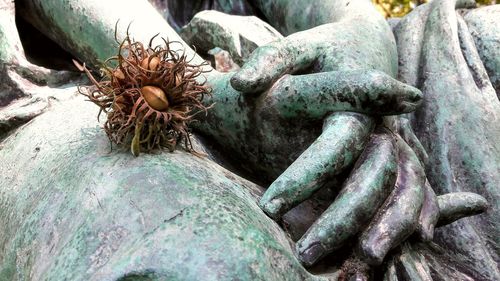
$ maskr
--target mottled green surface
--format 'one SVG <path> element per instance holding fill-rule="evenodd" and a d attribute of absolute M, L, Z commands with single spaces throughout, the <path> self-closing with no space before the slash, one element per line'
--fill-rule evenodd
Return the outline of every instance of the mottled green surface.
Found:
<path fill-rule="evenodd" d="M 3 63 L 10 62 L 14 57 L 13 51 L 15 47 L 11 45 L 17 41 L 19 41 L 17 33 L 12 34 L 12 28 L 15 24 L 11 16 L 14 6 L 6 1 L 0 1 L 0 61 Z"/>
<path fill-rule="evenodd" d="M 130 33 L 135 40 L 147 43 L 154 35 L 158 34 L 171 41 L 183 42 L 177 33 L 172 29 L 155 9 L 145 1 L 132 1 L 123 6 L 123 1 L 113 0 L 107 1 L 103 6 L 100 0 L 78 1 L 67 0 L 49 1 L 32 1 L 27 0 L 16 2 L 19 13 L 26 15 L 24 18 L 36 27 L 42 30 L 44 34 L 59 44 L 78 59 L 95 68 L 100 67 L 102 61 L 117 54 L 118 43 L 114 39 L 115 26 L 117 26 L 117 38 L 120 43 L 123 39 L 130 24 Z M 190 49 L 185 49 L 188 57 L 194 57 L 194 51 Z M 195 57 L 193 63 L 201 61 L 199 57 Z M 157 40 L 156 44 L 164 43 Z M 143 17 L 140 15 L 148 15 Z"/>
<path fill-rule="evenodd" d="M 214 85 L 214 93 L 224 93 L 213 97 L 213 101 L 224 106 L 215 107 L 207 116 L 207 122 L 197 127 L 200 131 L 216 140 L 231 154 L 244 160 L 244 166 L 270 182 L 281 174 L 319 135 L 324 114 L 320 116 L 312 107 L 304 110 L 300 116 L 284 116 L 274 107 L 269 106 L 275 95 L 283 95 L 286 87 L 281 87 L 286 79 L 277 80 L 285 74 L 292 74 L 292 78 L 313 79 L 315 74 L 299 76 L 294 71 L 321 72 L 333 72 L 327 75 L 333 76 L 335 72 L 349 71 L 377 70 L 393 77 L 397 72 L 396 48 L 393 37 L 387 24 L 369 2 L 356 1 L 357 9 L 366 16 L 362 17 L 357 13 L 346 12 L 344 17 L 330 19 L 335 22 L 293 34 L 283 39 L 257 49 L 245 65 L 231 80 L 231 85 L 240 92 L 231 89 L 224 78 L 209 79 L 209 83 Z M 315 88 L 311 86 L 303 95 L 313 100 Z M 377 79 L 370 80 L 369 75 L 365 78 L 367 84 L 372 83 L 372 87 L 376 89 Z M 401 105 L 411 97 L 411 93 L 406 98 L 399 101 Z M 379 96 L 378 102 L 390 103 Z M 269 89 L 263 93 L 259 93 L 258 89 Z M 245 139 L 246 145 L 242 145 L 240 139 Z M 346 5 L 342 1 L 335 5 Z M 269 88 L 274 81 L 278 82 Z"/>
<path fill-rule="evenodd" d="M 398 152 L 398 156 L 397 179 L 394 188 L 366 230 L 363 231 L 359 241 L 360 257 L 366 262 L 370 264 L 377 265 L 381 264 L 386 254 L 394 247 L 406 239 L 416 229 L 420 212 L 424 198 L 424 193 L 425 175 L 418 159 L 415 154 L 402 138 L 396 138 L 396 145 Z"/>
<path fill-rule="evenodd" d="M 365 145 L 374 126 L 373 118 L 354 113 L 334 113 L 325 119 L 322 133 L 283 173 L 271 184 L 259 203 L 263 210 L 269 215 L 274 218 L 278 218 L 292 208 L 308 198 L 315 192 L 326 184 L 331 178 L 340 173 L 354 162 L 362 152 Z"/>
<path fill-rule="evenodd" d="M 485 198 L 475 193 L 467 192 L 458 192 L 441 195 L 437 197 L 437 199 L 439 210 L 439 218 L 438 225 L 443 225 L 448 224 L 457 220 L 461 218 L 466 214 L 470 215 L 475 213 L 479 214 L 485 211 L 488 207 L 488 203 Z"/>
<path fill-rule="evenodd" d="M 500 278 L 498 269 L 499 237 L 499 211 L 500 193 L 498 189 L 500 164 L 500 131 L 499 120 L 500 104 L 486 73 L 483 63 L 474 47 L 474 42 L 461 16 L 455 13 L 455 1 L 443 0 L 421 6 L 399 23 L 395 30 L 400 54 L 400 79 L 421 89 L 424 94 L 424 102 L 412 118 L 415 132 L 429 155 L 429 161 L 426 167 L 426 173 L 430 183 L 438 195 L 451 192 L 464 191 L 479 193 L 489 201 L 490 207 L 485 214 L 469 219 L 462 220 L 437 230 L 435 240 L 444 247 L 453 249 L 452 258 L 465 268 L 463 272 L 478 280 L 496 280 Z M 482 22 L 486 23 L 494 20 L 494 14 L 483 13 Z M 496 58 L 486 58 L 485 65 Z"/>
<path fill-rule="evenodd" d="M 367 146 L 357 161 L 353 171 L 344 183 L 341 191 L 332 204 L 311 227 L 297 243 L 297 250 L 302 261 L 310 266 L 324 255 L 328 254 L 343 246 L 347 239 L 355 235 L 366 226 L 394 187 L 397 171 L 397 153 L 392 136 L 380 133 L 372 135 Z"/>
<path fill-rule="evenodd" d="M 402 116 L 398 116 L 397 123 L 396 127 L 399 134 L 412 149 L 416 154 L 422 165 L 424 166 L 428 164 L 429 157 L 425 149 L 420 141 L 416 136 L 411 126 L 410 122 L 407 118 Z"/>
<path fill-rule="evenodd" d="M 239 280 L 296 280 L 313 279 L 297 262 L 282 230 L 261 212 L 256 203 L 256 194 L 261 191 L 259 187 L 234 175 L 206 158 L 200 158 L 185 152 L 165 153 L 134 158 L 128 151 L 110 150 L 106 136 L 95 120 L 97 108 L 79 97 L 73 100 L 54 105 L 52 110 L 35 119 L 3 142 L 0 152 L 0 173 L 5 176 L 0 179 L 0 218 L 2 229 L 0 240 L 0 280 L 114 280 L 135 274 L 155 280 L 233 280 L 237 271 Z"/>
<path fill-rule="evenodd" d="M 197 54 L 206 55 L 209 50 L 218 47 L 229 52 L 232 58 L 237 64 L 242 65 L 252 52 L 258 47 L 284 37 L 271 26 L 267 23 L 254 16 L 239 16 L 226 14 L 211 10 L 197 13 L 191 21 L 187 25 L 183 27 L 179 34 L 186 42 L 189 46 L 196 46 Z"/>
<path fill-rule="evenodd" d="M 266 99 L 267 107 L 276 108 L 280 115 L 290 118 L 322 118 L 330 112 L 343 111 L 361 112 L 372 115 L 389 115 L 405 113 L 414 111 L 420 103 L 422 96 L 419 90 L 402 83 L 382 72 L 369 70 L 356 71 L 334 71 L 308 75 L 286 76 L 282 78 L 278 86 L 273 89 L 276 93 Z"/>
<path fill-rule="evenodd" d="M 14 62 L 15 64 L 19 59 L 19 50 L 21 46 L 20 40 L 18 34 L 16 33 L 14 13 L 14 4 L 6 0 L 1 0 L 0 3 L 0 106 L 5 106 L 13 100 L 23 96 L 23 93 L 18 89 L 17 89 L 15 84 L 10 77 Z M 3 124 L 0 124 L 0 136 L 2 133 L 3 129 L 1 128 Z"/>
<path fill-rule="evenodd" d="M 262 0 L 253 1 L 266 17 L 269 22 L 274 26 L 283 34 L 290 34 L 299 31 L 305 30 L 311 27 L 333 22 L 341 21 L 346 18 L 351 18 L 366 19 L 366 7 L 373 5 L 368 1 L 351 1 L 347 0 L 333 1 L 314 1 L 292 0 L 276 0 L 272 1 Z M 382 18 L 375 9 L 372 10 L 378 15 L 376 16 Z"/>
<path fill-rule="evenodd" d="M 472 36 L 479 55 L 488 74 L 490 80 L 497 93 L 497 97 L 500 97 L 500 27 L 500 5 L 493 5 L 479 8 L 468 12 L 464 17 L 464 19 Z"/>
<path fill-rule="evenodd" d="M 437 197 L 434 191 L 426 178 L 424 189 L 424 199 L 418 222 L 417 228 L 417 232 L 419 236 L 422 241 L 432 241 L 434 234 L 434 230 L 437 222 L 440 216 L 438 201 Z"/>
<path fill-rule="evenodd" d="M 321 118 L 303 120 L 299 118 L 284 118 L 275 112 L 265 110 L 266 95 L 273 95 L 272 91 L 253 99 L 245 96 L 231 88 L 227 81 L 229 77 L 212 73 L 209 78 L 209 83 L 214 89 L 214 97 L 206 103 L 217 102 L 216 106 L 209 113 L 203 124 L 197 124 L 197 129 L 214 140 L 235 158 L 244 159 L 246 169 L 262 175 L 264 181 L 269 181 L 277 177 L 319 135 L 322 122 Z M 127 25 L 134 19 L 130 32 L 135 39 L 146 41 L 160 29 L 162 37 L 182 41 L 175 33 L 152 8 L 142 4 L 114 5 L 112 1 L 100 6 L 96 1 L 79 1 L 69 5 L 65 2 L 21 1 L 21 14 L 33 15 L 28 19 L 51 37 L 63 43 L 65 48 L 79 58 L 93 65 L 106 57 L 114 54 L 113 48 L 115 45 L 112 31 L 117 20 L 120 19 L 118 37 L 122 38 Z M 347 71 L 367 69 L 379 70 L 393 77 L 397 72 L 396 50 L 393 37 L 386 23 L 369 2 L 359 1 L 351 10 L 343 10 L 346 16 L 332 19 L 338 22 L 319 27 L 309 32 L 293 34 L 286 42 L 293 53 L 306 51 L 307 64 L 312 65 L 316 71 Z M 73 13 L 75 22 L 67 24 L 64 19 Z M 137 14 L 147 14 L 151 16 L 138 19 L 133 17 Z M 97 21 L 101 14 L 105 14 L 106 21 Z M 87 13 L 85 17 L 77 16 L 83 12 Z M 342 6 L 346 3 L 340 2 L 335 5 Z M 318 56 L 319 51 L 325 55 Z M 242 139 L 247 143 L 243 146 Z M 309 27 L 315 27 L 312 22 Z M 97 39 L 100 44 L 94 44 Z M 360 12 L 349 13 L 355 10 Z M 92 48 L 96 50 L 88 52 Z"/>
<path fill-rule="evenodd" d="M 104 135 L 94 120 L 96 110 L 78 99 L 58 104 L 50 111 L 18 131 L 4 142 L 0 155 L 3 175 L 0 197 L 0 224 L 8 229 L 0 239 L 0 277 L 28 280 L 50 279 L 145 280 L 199 280 L 233 280 L 314 279 L 295 259 L 285 233 L 258 209 L 255 194 L 263 192 L 260 188 L 223 169 L 207 158 L 198 158 L 182 152 L 147 155 L 135 158 L 123 151 L 110 152 Z M 258 6 L 274 17 L 269 21 L 286 33 L 303 30 L 257 51 L 237 78 L 231 81 L 236 90 L 230 86 L 231 74 L 209 73 L 206 78 L 215 91 L 212 101 L 218 103 L 196 128 L 235 162 L 242 161 L 242 170 L 250 171 L 262 182 L 272 181 L 320 135 L 323 117 L 332 111 L 346 108 L 336 104 L 306 108 L 300 100 L 300 115 L 278 110 L 268 103 L 290 79 L 313 82 L 306 86 L 296 83 L 303 97 L 318 101 L 318 92 L 324 97 L 336 92 L 329 89 L 318 91 L 327 81 L 326 77 L 342 77 L 356 71 L 368 73 L 382 72 L 391 83 L 380 85 L 379 76 L 361 75 L 350 80 L 344 93 L 355 95 L 360 83 L 373 96 L 369 103 L 358 105 L 361 99 L 347 102 L 359 111 L 373 113 L 381 108 L 415 102 L 416 90 L 390 79 L 398 73 L 395 41 L 387 24 L 367 1 L 271 1 L 256 1 Z M 456 162 L 473 169 L 464 175 L 477 174 L 485 178 L 487 191 L 476 189 L 495 201 L 495 161 L 498 150 L 487 145 L 472 151 L 487 159 L 481 164 L 469 154 L 469 148 L 498 135 L 495 129 L 466 140 L 467 133 L 484 130 L 486 124 L 494 124 L 496 103 L 490 103 L 485 110 L 469 109 L 469 99 L 454 100 L 456 93 L 475 83 L 489 97 L 491 92 L 464 20 L 448 21 L 454 15 L 453 2 L 446 0 L 434 5 L 435 10 L 425 13 L 425 39 L 419 37 L 404 48 L 424 49 L 417 55 L 400 48 L 413 68 L 413 76 L 402 80 L 425 90 L 424 119 L 426 129 L 417 128 L 431 159 L 427 168 L 439 193 L 454 191 L 442 177 L 455 177 L 464 185 L 470 183 L 457 168 Z M 101 60 L 113 54 L 116 46 L 112 32 L 116 21 L 120 19 L 118 37 L 123 38 L 126 26 L 134 18 L 131 35 L 145 42 L 158 31 L 171 40 L 181 40 L 156 12 L 144 2 L 98 1 L 26 1 L 19 1 L 20 13 L 77 57 L 94 66 Z M 471 257 L 473 269 L 463 271 L 472 276 L 495 278 L 494 264 L 481 243 L 469 243 L 484 234 L 471 235 L 472 227 L 455 232 L 441 232 L 451 236 L 450 241 L 440 242 Z M 385 226 L 396 226 L 392 241 L 384 244 L 387 249 L 395 246 L 410 234 L 415 224 L 399 225 L 404 215 L 395 215 Z M 439 252 L 418 249 L 434 270 L 450 260 L 437 258 Z M 421 196 L 417 193 L 412 202 L 401 200 L 392 211 L 409 211 L 413 217 Z M 399 276 L 403 272 L 415 272 L 415 259 L 403 258 L 395 264 Z M 491 223 L 495 216 L 490 210 L 489 217 L 476 224 L 493 232 L 487 234 L 493 241 L 497 228 Z M 382 90 L 408 98 L 394 101 L 377 94 Z M 298 178 L 309 166 L 306 162 L 295 164 Z M 375 118 L 363 117 L 367 123 L 360 130 L 371 131 Z M 349 121 L 354 113 L 335 113 L 334 117 Z M 466 113 L 462 120 L 457 120 L 450 106 Z M 456 130 L 451 124 L 468 123 L 455 139 Z M 320 148 L 309 154 L 316 161 L 324 154 Z M 414 142 L 422 162 L 427 162 L 418 142 Z M 460 258 L 454 257 L 452 266 L 460 269 Z M 357 140 L 353 145 L 362 150 L 365 142 Z M 450 279 L 461 274 L 443 270 Z M 458 143 L 467 153 L 456 149 L 446 150 Z M 334 126 L 326 125 L 324 131 L 333 134 Z M 235 2 L 224 2 L 224 9 L 230 9 Z M 455 62 L 463 58 L 467 61 L 456 67 Z M 424 36 L 424 29 L 419 26 L 414 29 Z M 344 159 L 354 162 L 356 156 L 350 155 Z M 454 37 L 454 27 L 459 29 L 458 39 Z M 468 67 L 473 79 L 463 70 Z M 435 97 L 444 92 L 447 98 Z M 424 72 L 419 68 L 422 57 Z M 484 182 L 471 177 L 475 183 Z"/>
<path fill-rule="evenodd" d="M 254 15 L 259 12 L 248 0 L 219 0 L 215 1 L 213 0 L 179 1 L 157 0 L 147 0 L 152 4 L 161 12 L 163 16 L 174 29 L 180 32 L 181 30 L 198 12 L 206 10 L 214 10 L 233 15 Z"/>

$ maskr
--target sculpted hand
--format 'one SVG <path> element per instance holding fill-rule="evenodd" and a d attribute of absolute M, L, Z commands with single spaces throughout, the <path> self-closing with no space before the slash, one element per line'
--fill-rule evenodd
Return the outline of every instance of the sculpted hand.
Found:
<path fill-rule="evenodd" d="M 209 113 L 204 122 L 198 124 L 198 129 L 216 139 L 225 149 L 235 152 L 234 157 L 241 157 L 253 173 L 264 179 L 268 174 L 274 180 L 260 201 L 261 208 L 273 219 L 278 220 L 288 211 L 307 199 L 318 190 L 333 181 L 342 181 L 340 174 L 350 174 L 340 187 L 340 192 L 332 204 L 310 228 L 297 243 L 298 258 L 308 267 L 352 240 L 359 238 L 354 256 L 371 265 L 380 264 L 390 249 L 396 247 L 415 232 L 425 241 L 431 240 L 436 223 L 483 211 L 486 207 L 485 199 L 473 194 L 452 194 L 450 198 L 460 196 L 467 199 L 450 207 L 443 201 L 458 202 L 436 196 L 427 182 L 423 168 L 428 157 L 405 118 L 381 116 L 405 113 L 415 110 L 421 100 L 421 91 L 393 79 L 397 71 L 396 53 L 392 35 L 384 20 L 376 17 L 364 17 L 343 20 L 297 33 L 256 49 L 237 74 L 210 73 L 207 82 L 213 89 L 213 98 L 209 101 L 218 103 Z M 316 129 L 321 121 L 324 125 L 321 133 Z"/>
<path fill-rule="evenodd" d="M 391 67 L 381 64 L 376 67 L 377 56 L 372 54 L 371 59 L 361 61 L 359 53 L 369 55 L 372 46 L 340 46 L 343 38 L 348 38 L 358 32 L 355 27 L 342 29 L 338 23 L 326 25 L 293 35 L 257 49 L 242 69 L 231 78 L 231 86 L 249 96 L 258 95 L 267 110 L 289 119 L 324 119 L 322 134 L 270 185 L 260 202 L 261 208 L 273 219 L 278 220 L 285 213 L 307 199 L 320 188 L 350 167 L 354 165 L 337 198 L 296 244 L 299 258 L 305 265 L 310 266 L 326 255 L 338 249 L 351 239 L 360 235 L 357 254 L 364 262 L 374 265 L 380 264 L 389 250 L 398 245 L 416 231 L 423 240 L 432 240 L 434 226 L 439 221 L 446 221 L 450 209 L 441 204 L 426 180 L 423 165 L 428 157 L 405 118 L 376 118 L 358 113 L 364 113 L 373 116 L 401 114 L 415 110 L 422 98 L 419 90 L 399 82 L 390 76 Z M 465 196 L 475 211 L 463 212 L 465 203 L 454 209 L 461 210 L 456 218 L 485 210 L 486 204 L 484 198 L 476 195 Z M 296 75 L 298 73 L 324 71 L 319 73 Z"/>
<path fill-rule="evenodd" d="M 231 79 L 231 84 L 235 89 L 248 94 L 259 95 L 264 91 L 271 88 L 272 93 L 267 94 L 266 101 L 269 107 L 276 108 L 279 113 L 289 118 L 323 118 L 329 113 L 336 111 L 350 111 L 366 113 L 373 115 L 388 115 L 405 113 L 414 111 L 420 102 L 422 96 L 419 90 L 398 81 L 387 74 L 391 72 L 391 67 L 383 67 L 371 65 L 370 59 L 365 60 L 361 59 L 372 56 L 372 50 L 366 47 L 353 45 L 349 37 L 354 37 L 356 32 L 351 26 L 341 31 L 343 23 L 323 25 L 303 32 L 299 32 L 282 39 L 256 49 L 246 64 Z M 317 72 L 312 74 L 290 75 L 305 72 Z M 338 42 L 339 38 L 346 37 L 344 42 Z"/>

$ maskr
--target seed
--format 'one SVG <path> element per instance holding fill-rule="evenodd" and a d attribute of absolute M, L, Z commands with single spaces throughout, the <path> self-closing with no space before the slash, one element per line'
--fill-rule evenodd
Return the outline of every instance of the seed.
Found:
<path fill-rule="evenodd" d="M 154 86 L 145 86 L 141 88 L 141 92 L 144 98 L 149 105 L 154 109 L 159 111 L 163 111 L 167 109 L 169 105 L 169 103 L 165 94 L 163 90 L 158 87 Z"/>
<path fill-rule="evenodd" d="M 123 73 L 120 69 L 117 69 L 113 71 L 113 76 L 118 79 L 120 80 L 124 80 L 125 78 L 124 74 Z"/>
<path fill-rule="evenodd" d="M 147 57 L 143 59 L 141 63 L 141 67 L 148 70 L 156 71 L 160 62 L 160 59 L 157 57 L 155 56 L 150 59 L 150 57 Z M 149 66 L 148 64 L 149 61 Z"/>

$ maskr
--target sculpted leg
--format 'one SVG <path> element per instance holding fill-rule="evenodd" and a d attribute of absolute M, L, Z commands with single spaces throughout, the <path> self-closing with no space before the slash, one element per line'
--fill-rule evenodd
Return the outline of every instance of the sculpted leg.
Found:
<path fill-rule="evenodd" d="M 157 280 L 234 280 L 236 276 L 244 280 L 275 280 L 287 275 L 290 280 L 325 280 L 325 277 L 315 277 L 306 271 L 295 257 L 284 232 L 258 208 L 257 199 L 262 189 L 216 164 L 207 157 L 199 158 L 181 151 L 173 153 L 143 154 L 137 158 L 119 149 L 110 151 L 108 140 L 96 119 L 98 108 L 74 94 L 70 99 L 58 102 L 46 112 L 2 141 L 0 153 L 0 173 L 7 176 L 0 178 L 0 220 L 2 227 L 0 242 L 0 280 L 113 280 L 147 278 Z M 26 1 L 24 7 L 26 13 L 33 13 L 33 21 L 45 22 L 46 34 L 59 39 L 61 44 L 82 60 L 91 65 L 115 52 L 113 29 L 118 18 L 138 15 L 135 27 L 131 27 L 132 36 L 137 38 L 142 35 L 140 25 L 155 34 L 156 30 L 168 31 L 165 23 L 157 19 L 155 10 L 147 5 L 129 6 L 120 1 L 93 2 L 89 1 L 74 2 Z M 45 10 L 65 16 L 60 22 L 49 21 Z M 101 14 L 117 16 L 107 21 L 87 16 Z M 63 24 L 65 18 L 74 21 L 71 25 Z M 64 91 L 73 94 L 77 90 L 73 87 Z M 120 22 L 119 32 L 126 32 Z"/>

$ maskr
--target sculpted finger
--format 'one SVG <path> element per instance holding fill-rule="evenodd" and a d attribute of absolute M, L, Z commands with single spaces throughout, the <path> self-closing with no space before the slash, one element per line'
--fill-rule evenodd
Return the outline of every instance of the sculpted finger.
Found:
<path fill-rule="evenodd" d="M 372 135 L 367 146 L 358 159 L 352 172 L 345 182 L 341 191 L 333 203 L 309 229 L 297 243 L 297 249 L 299 257 L 303 264 L 310 266 L 324 256 L 341 247 L 347 239 L 358 233 L 371 219 L 387 197 L 395 183 L 397 171 L 397 152 L 392 135 L 384 133 L 378 133 Z"/>
<path fill-rule="evenodd" d="M 289 73 L 293 73 L 299 70 L 307 68 L 315 61 L 317 54 L 314 48 L 304 48 L 297 45 L 295 40 L 290 40 L 288 37 L 279 41 L 257 48 L 252 54 L 249 59 L 231 79 L 231 84 L 234 89 L 247 93 L 259 93 L 270 88 L 272 84 L 285 74 Z"/>
<path fill-rule="evenodd" d="M 398 281 L 397 273 L 395 264 L 394 259 L 395 258 L 391 258 L 387 263 L 387 264 L 384 276 L 383 281 Z"/>
<path fill-rule="evenodd" d="M 344 169 L 354 162 L 363 149 L 374 126 L 374 120 L 370 117 L 356 113 L 334 113 L 325 120 L 322 133 L 314 143 L 305 151 L 273 182 L 260 200 L 260 206 L 271 218 L 276 219 L 292 208 L 308 198 L 316 191 L 325 184 L 328 178 L 340 173 Z"/>
<path fill-rule="evenodd" d="M 337 71 L 303 75 L 287 75 L 277 82 L 266 98 L 267 106 L 275 108 L 282 115 L 289 118 L 321 119 L 329 113 L 339 111 L 351 111 L 376 115 L 394 115 L 414 111 L 421 102 L 423 94 L 418 89 L 402 83 L 382 72 L 373 70 L 357 70 L 355 71 Z"/>
<path fill-rule="evenodd" d="M 398 131 L 400 135 L 414 151 L 424 167 L 427 164 L 429 157 L 425 149 L 419 140 L 414 133 L 409 120 L 404 117 L 400 117 L 398 121 L 399 121 Z"/>
<path fill-rule="evenodd" d="M 433 239 L 434 229 L 437 222 L 439 218 L 439 210 L 438 201 L 435 193 L 426 178 L 424 188 L 424 201 L 420 213 L 418 221 L 417 229 L 417 233 L 421 240 L 426 241 L 430 241 Z"/>
<path fill-rule="evenodd" d="M 364 261 L 372 265 L 379 265 L 383 260 L 389 250 L 398 245 L 410 235 L 413 233 L 417 226 L 418 220 L 424 197 L 425 174 L 418 159 L 412 149 L 401 138 L 397 137 L 398 157 L 398 173 L 395 188 L 385 202 L 370 225 L 361 235 L 359 248 L 360 256 Z"/>
<path fill-rule="evenodd" d="M 483 197 L 475 193 L 467 192 L 455 192 L 438 196 L 437 200 L 439 208 L 439 219 L 436 226 L 442 226 L 453 222 L 464 217 L 475 215 L 482 213 L 487 210 L 488 206 L 487 200 Z"/>

